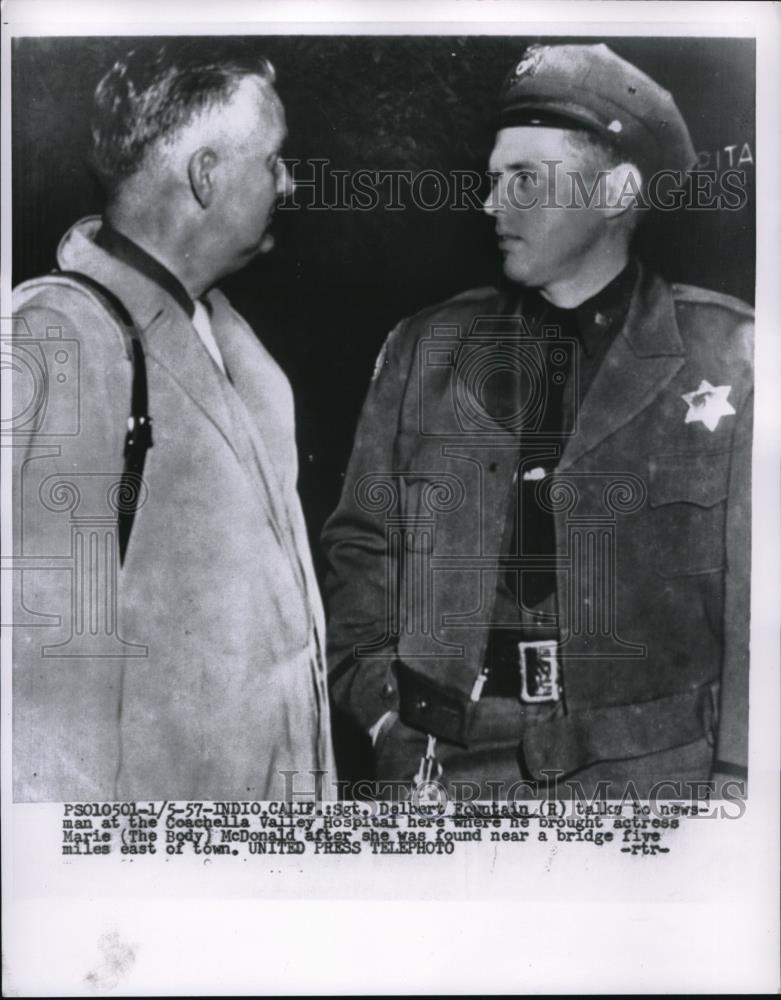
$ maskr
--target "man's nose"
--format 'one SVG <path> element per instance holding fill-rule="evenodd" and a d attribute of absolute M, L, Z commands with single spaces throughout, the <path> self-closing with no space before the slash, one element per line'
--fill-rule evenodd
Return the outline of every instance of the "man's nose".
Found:
<path fill-rule="evenodd" d="M 490 217 L 495 217 L 501 208 L 501 196 L 499 178 L 489 172 L 490 184 L 490 188 L 487 196 L 482 203 L 482 211 Z"/>

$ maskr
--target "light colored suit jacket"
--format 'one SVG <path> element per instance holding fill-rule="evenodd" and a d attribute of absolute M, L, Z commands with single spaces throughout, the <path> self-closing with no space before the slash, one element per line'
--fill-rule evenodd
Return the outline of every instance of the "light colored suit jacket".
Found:
<path fill-rule="evenodd" d="M 80 221 L 64 238 L 57 253 L 60 269 L 83 272 L 113 292 L 125 305 L 144 338 L 154 443 L 147 455 L 142 492 L 124 565 L 117 565 L 116 518 L 133 372 L 120 328 L 91 290 L 57 274 L 25 283 L 15 291 L 15 488 L 14 797 L 23 801 L 106 799 L 276 799 L 313 790 L 316 770 L 334 779 L 327 698 L 323 674 L 323 616 L 298 495 L 293 398 L 287 379 L 247 325 L 218 290 L 208 293 L 213 332 L 234 384 L 218 370 L 181 306 L 155 283 L 94 245 L 99 218 Z"/>

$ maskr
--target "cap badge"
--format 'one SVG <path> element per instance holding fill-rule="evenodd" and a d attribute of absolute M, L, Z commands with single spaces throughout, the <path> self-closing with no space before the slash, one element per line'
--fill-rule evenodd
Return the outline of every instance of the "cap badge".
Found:
<path fill-rule="evenodd" d="M 516 66 L 514 74 L 516 79 L 528 76 L 533 76 L 544 56 L 544 49 L 540 46 L 531 46 L 526 51 L 523 57 Z"/>
<path fill-rule="evenodd" d="M 687 403 L 688 407 L 685 419 L 685 424 L 701 422 L 712 432 L 716 429 L 722 416 L 734 415 L 737 411 L 727 400 L 732 387 L 727 385 L 714 387 L 707 380 L 702 380 L 699 386 L 695 391 L 685 394 L 681 398 Z"/>

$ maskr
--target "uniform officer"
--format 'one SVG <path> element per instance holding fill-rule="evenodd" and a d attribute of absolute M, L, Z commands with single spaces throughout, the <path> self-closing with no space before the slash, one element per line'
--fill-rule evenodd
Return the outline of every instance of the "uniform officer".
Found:
<path fill-rule="evenodd" d="M 646 196 L 660 176 L 684 178 L 696 159 L 688 129 L 669 92 L 603 45 L 532 46 L 513 69 L 501 95 L 501 117 L 489 166 L 493 185 L 483 209 L 494 223 L 505 276 L 501 287 L 472 290 L 399 322 L 382 349 L 360 421 L 340 504 L 325 527 L 331 685 L 334 698 L 373 738 L 377 779 L 408 782 L 434 777 L 454 795 L 515 796 L 521 788 L 546 794 L 677 795 L 695 793 L 691 783 L 746 776 L 752 312 L 742 301 L 710 291 L 666 282 L 633 257 L 630 248 Z"/>

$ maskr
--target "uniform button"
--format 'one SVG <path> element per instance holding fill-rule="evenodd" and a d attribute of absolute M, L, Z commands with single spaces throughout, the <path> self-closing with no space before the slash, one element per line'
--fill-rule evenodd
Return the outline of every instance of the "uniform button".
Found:
<path fill-rule="evenodd" d="M 489 470 L 490 472 L 494 472 L 496 471 L 498 467 L 496 462 L 491 462 L 489 465 Z"/>
<path fill-rule="evenodd" d="M 385 683 L 382 688 L 381 693 L 382 699 L 389 700 L 394 695 L 395 691 L 394 686 L 390 683 Z"/>
<path fill-rule="evenodd" d="M 422 713 L 426 712 L 428 708 L 428 702 L 424 699 L 419 699 L 416 704 L 416 708 Z"/>

